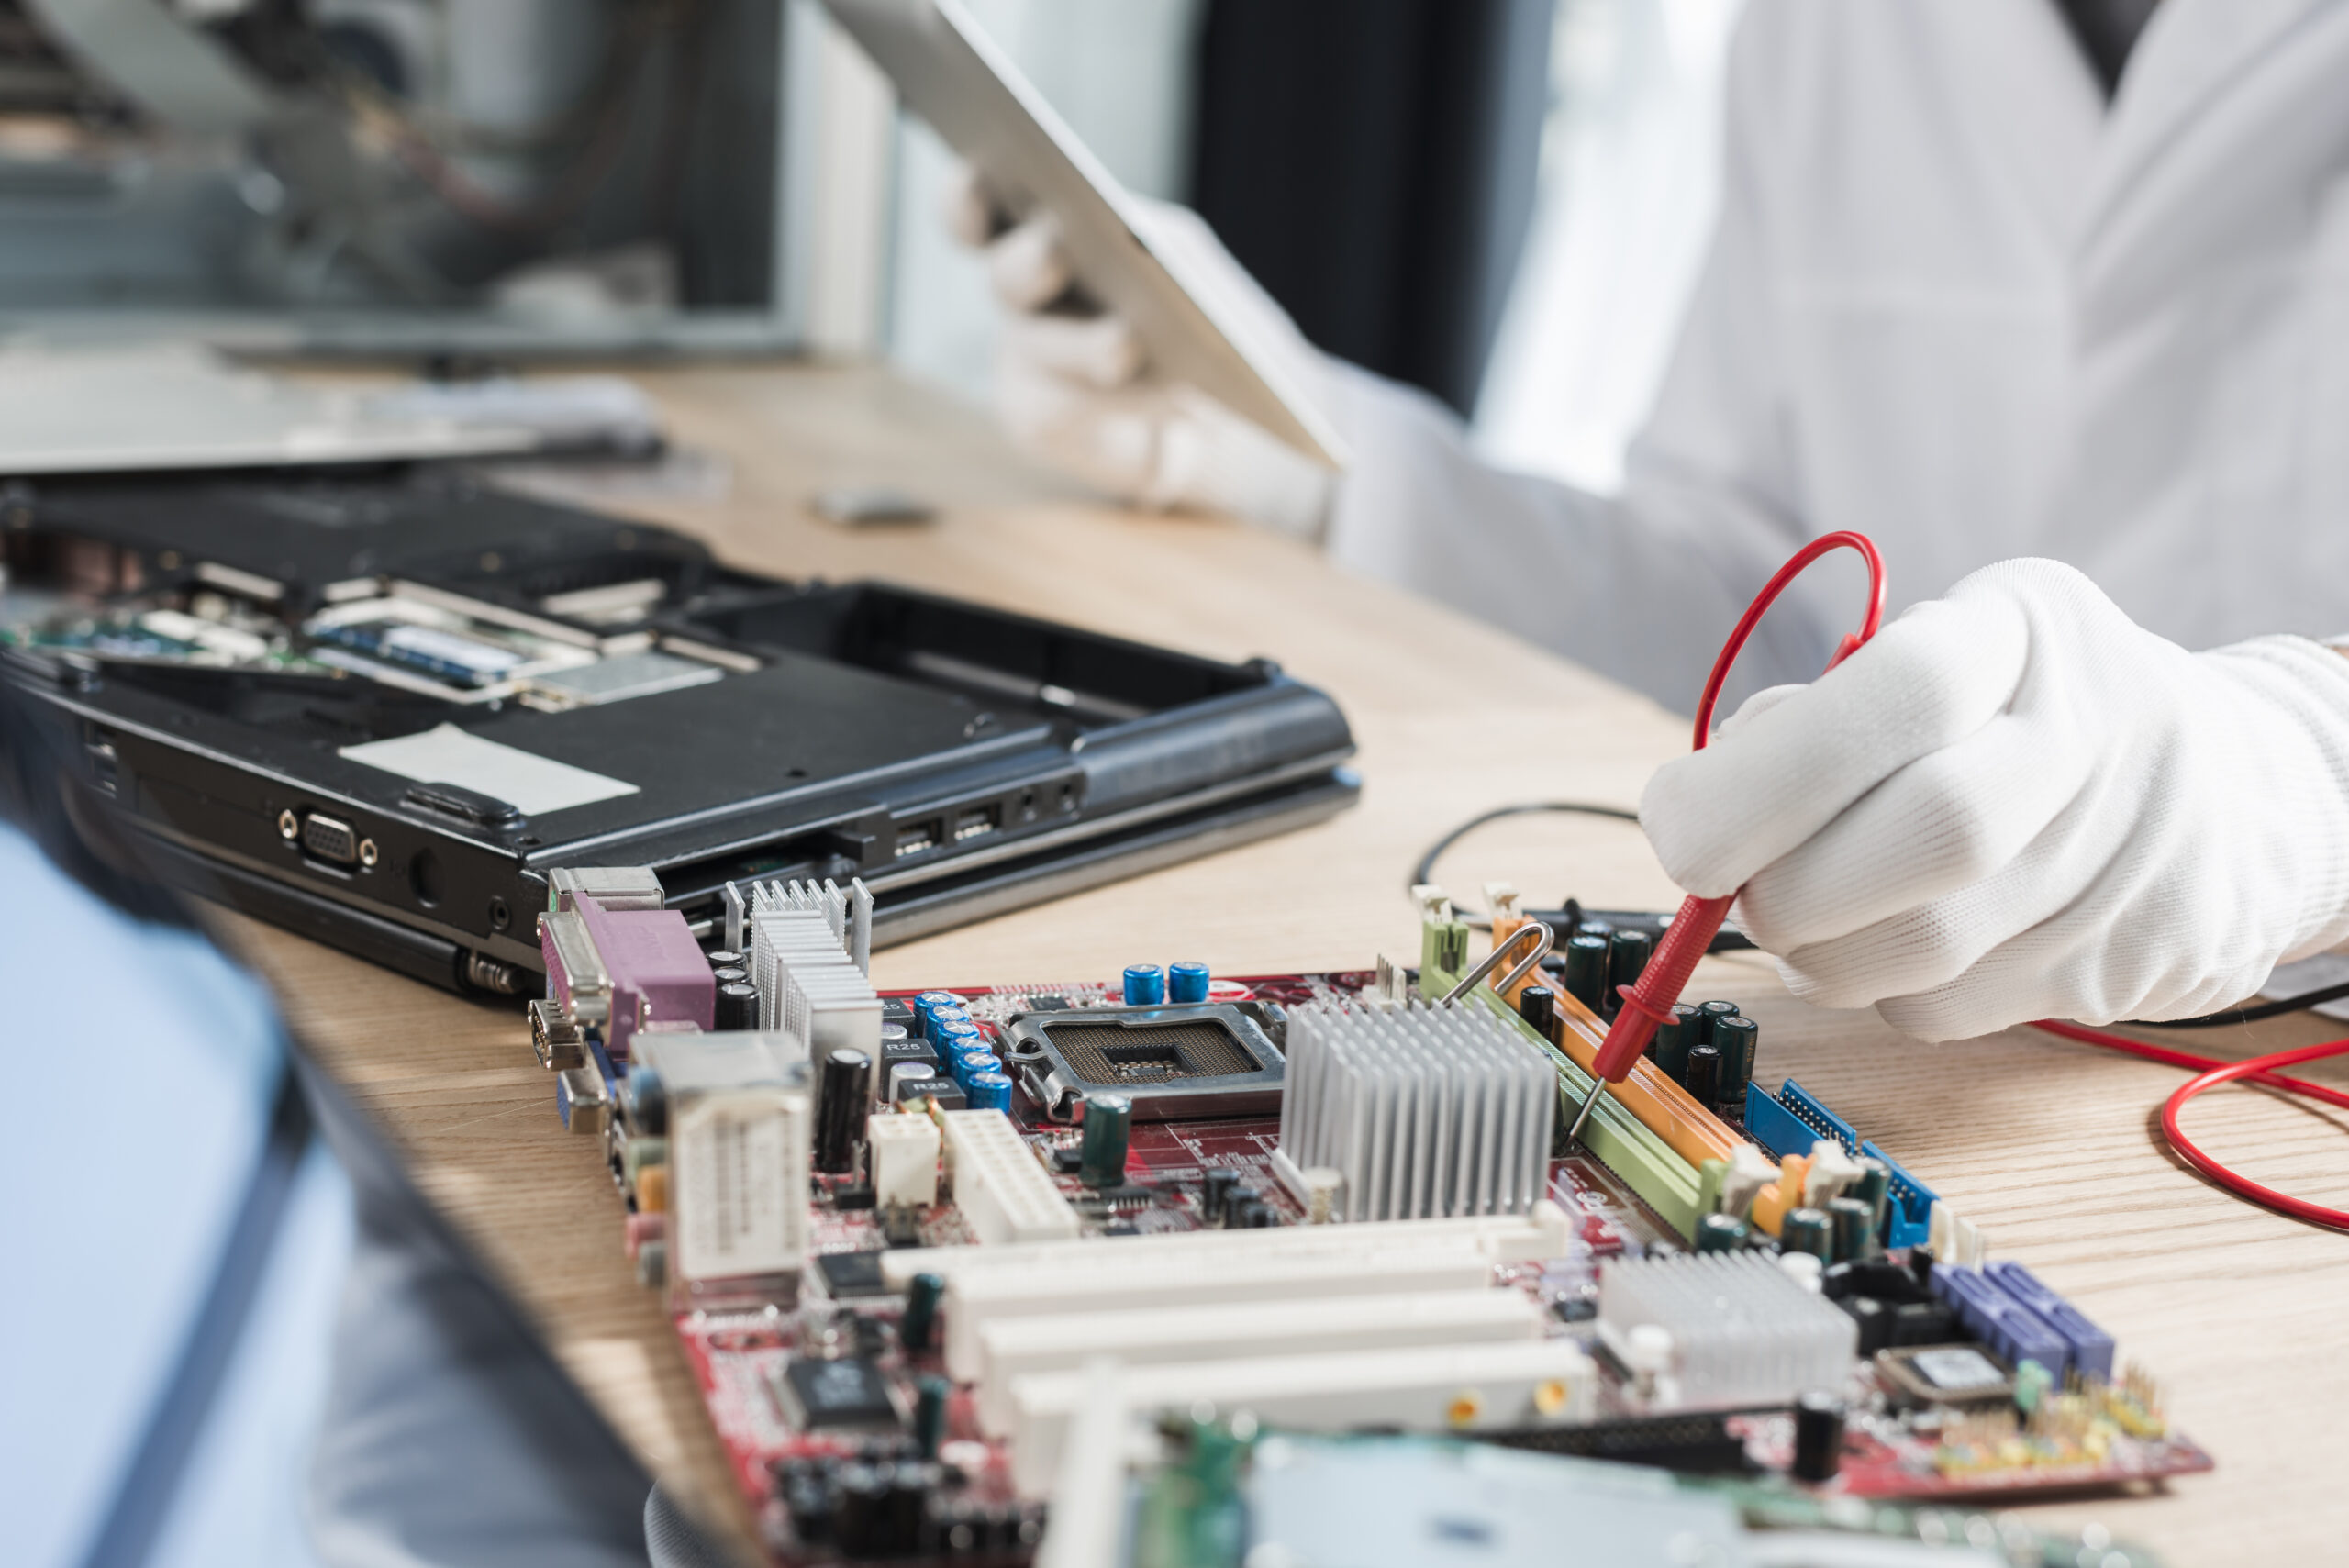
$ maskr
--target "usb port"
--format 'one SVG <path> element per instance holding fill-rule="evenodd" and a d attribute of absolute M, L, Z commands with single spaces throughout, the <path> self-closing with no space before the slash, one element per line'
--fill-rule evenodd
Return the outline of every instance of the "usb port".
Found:
<path fill-rule="evenodd" d="M 894 853 L 897 859 L 926 851 L 938 846 L 941 836 L 941 823 L 935 820 L 900 828 Z"/>
<path fill-rule="evenodd" d="M 998 825 L 997 811 L 991 806 L 968 809 L 958 815 L 952 836 L 957 843 L 971 840 L 995 830 Z"/>
<path fill-rule="evenodd" d="M 318 859 L 339 865 L 353 865 L 358 860 L 357 837 L 347 823 L 312 812 L 304 817 L 301 829 L 301 842 L 306 852 Z"/>

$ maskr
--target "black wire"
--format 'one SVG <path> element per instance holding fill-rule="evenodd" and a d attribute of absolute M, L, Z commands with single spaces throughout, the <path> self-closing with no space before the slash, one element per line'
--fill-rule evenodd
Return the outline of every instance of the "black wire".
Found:
<path fill-rule="evenodd" d="M 1431 883 L 1436 862 L 1465 835 L 1492 822 L 1517 816 L 1553 813 L 1596 816 L 1636 824 L 1639 819 L 1637 812 L 1619 807 L 1581 803 L 1562 802 L 1511 805 L 1488 810 L 1456 827 L 1437 840 L 1419 859 L 1407 883 L 1407 890 Z M 1474 929 L 1488 929 L 1489 921 L 1479 917 L 1466 916 L 1466 923 Z"/>
<path fill-rule="evenodd" d="M 2342 983 L 2258 1005 L 2176 1020 L 2124 1020 L 2128 1027 L 2156 1029 L 2200 1029 L 2248 1023 L 2295 1012 L 2349 996 L 2349 983 Z"/>

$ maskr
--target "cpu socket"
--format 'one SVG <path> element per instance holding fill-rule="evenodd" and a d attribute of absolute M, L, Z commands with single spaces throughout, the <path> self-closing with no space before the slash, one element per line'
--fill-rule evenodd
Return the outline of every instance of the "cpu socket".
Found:
<path fill-rule="evenodd" d="M 1074 1121 L 1076 1104 L 1090 1092 L 1114 1093 L 1130 1098 L 1136 1119 L 1186 1119 L 1267 1114 L 1278 1110 L 1286 1058 L 1252 1009 L 1213 1003 L 1136 1007 L 1095 1007 L 1029 1012 L 1015 1017 L 1008 1025 L 1011 1063 L 1027 1091 L 1054 1121 Z"/>

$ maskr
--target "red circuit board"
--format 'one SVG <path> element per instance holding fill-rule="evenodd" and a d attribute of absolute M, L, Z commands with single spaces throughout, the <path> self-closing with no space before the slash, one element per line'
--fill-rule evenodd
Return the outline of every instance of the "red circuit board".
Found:
<path fill-rule="evenodd" d="M 1954 1451 L 1943 1444 L 1932 1413 L 1902 1408 L 1873 1368 L 1863 1363 L 1853 1386 L 1844 1466 L 1827 1491 L 1854 1497 L 1938 1501 L 2119 1485 L 2211 1469 L 2211 1456 L 2175 1433 L 2099 1436 L 2093 1459 L 2077 1446 L 2013 1441 Z M 795 1430 L 775 1392 L 775 1380 L 794 1355 L 825 1337 L 854 1332 L 856 1318 L 893 1321 L 899 1304 L 884 1296 L 833 1303 L 810 1292 L 790 1311 L 681 1314 L 674 1319 L 718 1435 L 781 1560 L 800 1560 L 773 1478 L 790 1461 L 854 1456 L 863 1437 Z M 1288 1223 L 1303 1218 L 1297 1205 L 1267 1168 L 1279 1137 L 1277 1118 L 1137 1123 L 1132 1129 L 1126 1181 L 1150 1195 L 1110 1211 L 1080 1209 L 1086 1233 L 1198 1229 L 1197 1192 L 1208 1170 L 1232 1170 Z M 1577 1221 L 1572 1257 L 1501 1270 L 1500 1283 L 1533 1293 L 1556 1309 L 1557 1331 L 1597 1348 L 1588 1317 L 1602 1261 L 1679 1240 L 1603 1163 L 1579 1153 L 1552 1163 L 1552 1195 Z M 949 1438 L 941 1457 L 965 1475 L 971 1498 L 1013 1505 L 1005 1447 L 979 1436 L 967 1388 L 949 1400 Z M 1372 982 L 1368 972 L 1218 981 L 1212 1001 L 1269 1001 L 1285 1006 L 1357 994 Z M 1110 986 L 1082 984 L 958 988 L 974 1018 L 989 1031 L 1044 996 L 1074 1008 L 1118 1002 Z M 869 1251 L 888 1244 L 873 1212 L 834 1207 L 819 1192 L 815 1232 L 818 1253 Z M 1731 1427 L 1759 1466 L 1782 1472 L 1792 1450 L 1792 1418 L 1781 1412 L 1731 1417 Z M 1075 1143 L 1076 1130 L 1042 1122 L 1023 1096 L 1016 1095 L 1012 1119 L 1043 1159 Z M 917 1378 L 941 1371 L 932 1357 L 907 1357 L 890 1341 L 879 1363 L 908 1409 Z M 970 1242 L 958 1212 L 944 1203 L 919 1216 L 918 1242 L 935 1247 Z M 1610 1382 L 1601 1406 L 1610 1416 L 1638 1413 L 1629 1388 Z M 1074 1202 L 1088 1195 L 1072 1173 L 1053 1178 Z M 1026 1542 L 1005 1541 L 1005 1558 L 1019 1559 Z"/>

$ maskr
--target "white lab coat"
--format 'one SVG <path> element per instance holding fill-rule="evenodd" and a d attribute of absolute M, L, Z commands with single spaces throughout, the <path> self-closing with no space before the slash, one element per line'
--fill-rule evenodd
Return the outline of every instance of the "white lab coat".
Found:
<path fill-rule="evenodd" d="M 2349 0 L 2164 0 L 2109 108 L 2052 0 L 1750 0 L 1731 60 L 1722 204 L 1709 255 L 1650 422 L 1628 457 L 1624 494 L 1610 502 L 1480 464 L 1434 404 L 1359 372 L 1341 375 L 1335 392 L 1356 458 L 1332 505 L 1330 547 L 1342 562 L 1448 599 L 1686 709 L 1736 610 L 1798 542 L 1831 528 L 1864 529 L 1884 547 L 1896 609 L 2003 557 L 2052 555 L 2087 572 L 2137 621 L 2192 649 L 2270 631 L 2349 632 Z M 1848 566 L 1803 595 L 1749 656 L 1758 680 L 1809 680 L 1858 612 L 1857 573 Z"/>

